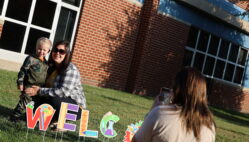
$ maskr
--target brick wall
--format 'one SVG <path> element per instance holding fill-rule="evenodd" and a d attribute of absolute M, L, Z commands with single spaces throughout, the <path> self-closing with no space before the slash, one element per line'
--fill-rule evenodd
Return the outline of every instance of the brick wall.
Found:
<path fill-rule="evenodd" d="M 96 0 L 86 0 L 84 6 L 80 21 L 75 43 L 74 48 L 72 61 L 77 65 L 83 78 L 83 83 L 90 85 L 110 88 L 132 92 L 136 92 L 138 90 L 145 90 L 148 95 L 154 94 L 158 93 L 159 88 L 163 86 L 171 87 L 170 86 L 175 75 L 181 67 L 184 52 L 184 48 L 187 38 L 189 27 L 184 24 L 157 12 L 158 0 L 146 0 L 142 10 L 140 6 L 131 3 L 125 0 L 121 1 L 117 0 L 111 1 L 100 2 Z"/>
<path fill-rule="evenodd" d="M 145 45 L 144 49 L 144 53 L 142 57 L 140 66 L 138 70 L 136 82 L 134 88 L 135 89 L 143 87 L 143 88 L 147 88 L 147 94 L 152 95 L 156 95 L 159 91 L 160 87 L 166 86 L 167 87 L 171 87 L 173 81 L 177 72 L 181 69 L 184 53 L 184 51 L 188 34 L 189 27 L 188 26 L 173 19 L 160 14 L 156 14 L 151 24 L 148 36 Z"/>
<path fill-rule="evenodd" d="M 209 103 L 214 106 L 222 108 L 231 109 L 238 111 L 249 113 L 249 89 L 238 86 L 231 84 L 227 83 L 223 81 L 216 80 L 212 80 L 208 88 L 209 91 L 208 96 Z"/>
<path fill-rule="evenodd" d="M 133 55 L 134 46 L 136 41 L 139 22 L 139 18 L 141 7 L 127 0 L 107 0 L 103 1 L 95 0 L 86 0 L 83 7 L 83 11 L 79 21 L 80 21 L 79 26 L 76 37 L 74 48 L 72 61 L 77 65 L 83 78 L 83 83 L 95 86 L 106 87 L 120 90 L 124 90 L 126 85 L 130 66 Z"/>
<path fill-rule="evenodd" d="M 157 9 L 159 1 L 157 0 L 146 0 L 141 14 L 142 20 L 136 45 L 135 55 L 133 61 L 133 65 L 130 72 L 129 79 L 127 86 L 127 90 L 130 92 L 143 93 L 154 96 L 158 93 L 160 88 L 164 86 L 171 87 L 173 80 L 177 72 L 181 69 L 185 46 L 188 34 L 189 26 L 186 25 L 178 21 L 158 13 Z"/>
<path fill-rule="evenodd" d="M 246 10 L 249 10 L 249 1 L 245 0 L 228 0 L 231 2 L 242 8 Z"/>
<path fill-rule="evenodd" d="M 143 7 L 125 0 L 108 0 L 104 2 L 96 0 L 86 0 L 84 6 L 80 20 L 75 42 L 72 61 L 77 65 L 83 78 L 83 83 L 90 85 L 111 88 L 136 93 L 140 93 L 150 95 L 157 95 L 161 86 L 171 87 L 176 74 L 181 69 L 185 47 L 188 37 L 189 26 L 179 21 L 157 12 L 157 8 L 159 0 L 146 0 Z M 208 97 L 210 104 L 218 107 L 232 109 L 249 113 L 249 90 L 220 81 L 214 80 L 210 80 L 208 90 Z"/>

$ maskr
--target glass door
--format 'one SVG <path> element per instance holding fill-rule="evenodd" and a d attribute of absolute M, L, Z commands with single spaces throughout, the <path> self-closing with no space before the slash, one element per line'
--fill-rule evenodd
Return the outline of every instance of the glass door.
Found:
<path fill-rule="evenodd" d="M 36 40 L 41 37 L 48 37 L 52 41 L 66 40 L 70 41 L 71 45 L 73 44 L 77 26 L 78 20 L 80 13 L 80 8 L 82 4 L 82 0 L 0 0 L 0 18 L 4 20 L 4 23 L 2 33 L 0 40 L 0 58 L 13 61 L 22 62 L 26 56 L 35 53 Z"/>

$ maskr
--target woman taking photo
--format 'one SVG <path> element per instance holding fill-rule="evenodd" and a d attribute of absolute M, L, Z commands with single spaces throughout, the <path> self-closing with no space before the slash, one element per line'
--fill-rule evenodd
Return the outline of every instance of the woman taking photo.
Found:
<path fill-rule="evenodd" d="M 215 123 L 212 116 L 207 104 L 206 87 L 206 83 L 205 79 L 200 72 L 192 68 L 187 67 L 177 74 L 175 82 L 173 89 L 173 93 L 172 104 L 155 106 L 148 115 L 145 120 L 142 126 L 138 131 L 133 138 L 132 142 L 215 142 Z"/>
<path fill-rule="evenodd" d="M 49 63 L 48 76 L 47 74 L 46 84 L 44 88 L 43 87 L 41 88 L 37 86 L 32 86 L 32 88 L 29 88 L 24 91 L 31 96 L 34 96 L 35 107 L 37 107 L 42 104 L 46 103 L 51 105 L 56 111 L 55 113 L 52 121 L 56 122 L 58 119 L 61 103 L 64 102 L 73 104 L 77 104 L 79 105 L 81 109 L 80 110 L 77 114 L 77 119 L 79 119 L 81 110 L 86 108 L 86 100 L 84 95 L 80 77 L 80 75 L 79 71 L 74 64 L 70 62 L 70 58 L 71 54 L 70 53 L 69 42 L 65 41 L 58 41 L 53 47 L 52 52 L 50 55 L 48 63 Z"/>

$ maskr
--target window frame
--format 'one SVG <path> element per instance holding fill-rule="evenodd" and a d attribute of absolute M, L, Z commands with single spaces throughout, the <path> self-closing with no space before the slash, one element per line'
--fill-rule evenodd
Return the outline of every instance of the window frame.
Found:
<path fill-rule="evenodd" d="M 187 45 L 185 47 L 185 51 L 189 51 L 192 52 L 192 58 L 190 66 L 193 67 L 194 67 L 195 57 L 196 59 L 196 54 L 198 53 L 204 56 L 203 64 L 201 70 L 200 70 L 203 74 L 205 77 L 222 81 L 235 85 L 243 86 L 244 75 L 245 75 L 248 58 L 249 50 L 246 48 L 240 45 L 236 44 L 234 45 L 237 45 L 239 49 L 238 50 L 237 57 L 235 62 L 233 62 L 228 59 L 230 54 L 231 47 L 234 43 L 231 42 L 216 35 L 214 35 L 208 32 L 209 36 L 207 44 L 207 48 L 205 52 L 202 51 L 197 48 L 200 37 L 202 31 L 205 32 L 207 32 L 194 27 L 190 27 L 198 29 L 197 37 L 196 38 L 198 39 L 195 39 L 195 47 L 191 47 Z M 219 38 L 219 42 L 217 51 L 216 55 L 214 55 L 210 53 L 208 53 L 210 46 L 209 47 L 211 40 L 212 36 L 218 37 Z M 204 71 L 206 63 L 207 63 L 206 60 L 208 56 L 215 59 L 213 68 L 212 73 L 211 75 L 204 74 Z M 226 59 L 219 57 L 220 48 L 221 46 L 222 40 L 228 41 L 229 43 L 227 57 Z M 224 70 L 221 78 L 215 77 L 214 75 L 216 67 L 217 60 L 220 60 L 224 62 L 225 63 L 224 68 Z M 227 64 L 230 64 L 234 65 L 233 75 L 232 77 L 232 81 L 225 80 L 225 75 L 227 68 Z M 242 68 L 243 70 L 243 74 L 240 83 L 236 83 L 235 80 L 235 76 L 237 72 L 236 72 L 238 67 Z M 242 49 L 248 52 L 246 52 L 245 64 L 243 65 L 239 64 L 238 62 L 240 53 Z"/>
<path fill-rule="evenodd" d="M 72 38 L 70 44 L 70 48 L 72 48 L 75 41 L 76 31 L 78 27 L 78 21 L 80 20 L 79 18 L 82 13 L 81 12 L 83 4 L 83 0 L 80 0 L 80 2 L 79 6 L 75 6 L 61 1 L 62 0 L 47 0 L 50 2 L 56 3 L 56 5 L 54 17 L 51 28 L 50 29 L 36 25 L 32 24 L 32 21 L 34 14 L 35 7 L 37 0 L 32 0 L 31 6 L 30 7 L 29 16 L 27 22 L 25 22 L 18 20 L 12 18 L 6 17 L 6 13 L 9 1 L 10 0 L 4 0 L 2 11 L 0 18 L 4 21 L 12 22 L 26 27 L 26 29 L 20 52 L 10 51 L 7 51 L 7 55 L 10 52 L 14 55 L 22 55 L 19 57 L 21 58 L 16 60 L 20 61 L 18 60 L 23 60 L 23 55 L 25 56 L 28 54 L 25 54 L 26 47 L 29 35 L 30 29 L 36 29 L 41 31 L 46 32 L 50 34 L 49 39 L 52 41 L 54 41 L 57 25 L 59 18 L 60 11 L 62 7 L 69 9 L 76 12 L 76 16 L 73 29 L 72 32 Z M 4 52 L 6 51 L 4 50 L 3 50 Z"/>

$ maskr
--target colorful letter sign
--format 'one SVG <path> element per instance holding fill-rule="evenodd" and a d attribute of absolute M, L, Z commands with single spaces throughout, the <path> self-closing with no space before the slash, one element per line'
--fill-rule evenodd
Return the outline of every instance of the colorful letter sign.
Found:
<path fill-rule="evenodd" d="M 124 142 L 131 142 L 132 139 L 135 134 L 141 126 L 143 122 L 143 121 L 140 120 L 139 122 L 134 125 L 135 124 L 128 125 L 128 127 L 125 133 L 124 139 L 125 138 L 123 141 Z"/>
<path fill-rule="evenodd" d="M 87 130 L 89 117 L 89 111 L 87 110 L 82 110 L 81 117 L 80 128 L 79 132 L 79 136 L 90 137 L 94 138 L 98 138 L 98 131 Z"/>
<path fill-rule="evenodd" d="M 114 123 L 117 123 L 119 121 L 119 117 L 115 115 L 114 115 L 110 112 L 109 112 L 105 115 L 104 115 L 101 121 L 100 126 L 100 130 L 103 135 L 104 136 L 108 138 L 112 138 L 117 136 L 117 134 L 115 130 L 113 128 Z"/>
<path fill-rule="evenodd" d="M 26 109 L 27 127 L 31 129 L 35 129 L 34 128 L 38 121 L 39 121 L 39 129 L 43 131 L 46 131 L 50 122 L 51 121 L 55 111 L 51 105 L 47 104 L 43 104 L 41 105 L 36 109 L 34 117 L 33 116 L 33 107 L 34 109 L 33 101 L 26 106 Z"/>
<path fill-rule="evenodd" d="M 34 117 L 33 115 L 34 103 L 32 102 L 26 106 L 27 127 L 30 128 L 34 129 L 34 128 L 38 121 L 39 121 L 39 126 L 40 130 L 45 131 L 47 130 L 48 126 L 50 123 L 55 112 L 55 111 L 51 105 L 47 104 L 43 104 L 38 107 L 35 112 Z M 78 105 L 66 103 L 62 102 L 61 105 L 58 123 L 57 128 L 71 131 L 75 131 L 76 129 L 76 125 L 74 124 L 66 123 L 66 120 L 76 121 L 77 120 L 77 116 L 76 114 L 68 113 L 68 109 L 70 111 L 77 112 L 79 111 L 79 107 Z M 107 112 L 103 117 L 100 123 L 100 130 L 104 137 L 111 138 L 117 137 L 117 133 L 114 129 L 114 124 L 118 122 L 121 119 L 116 115 L 115 115 L 110 112 Z M 79 136 L 95 138 L 98 138 L 98 131 L 88 130 L 89 112 L 88 110 L 82 110 L 81 112 L 81 116 L 79 132 Z M 142 125 L 142 121 L 137 122 L 139 123 L 129 125 L 126 131 L 123 142 L 129 142 L 133 139 L 132 138 L 137 131 L 141 126 Z"/>
<path fill-rule="evenodd" d="M 67 113 L 68 110 L 76 112 L 78 112 L 79 108 L 79 106 L 78 105 L 66 103 L 62 102 L 61 105 L 60 113 L 58 123 L 57 128 L 62 129 L 63 129 L 71 131 L 75 131 L 76 129 L 76 125 L 74 124 L 66 123 L 66 120 L 69 120 L 76 121 L 77 117 L 77 115 L 69 113 Z"/>

